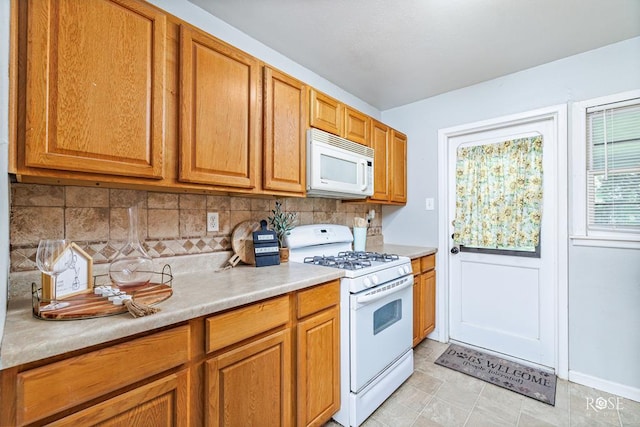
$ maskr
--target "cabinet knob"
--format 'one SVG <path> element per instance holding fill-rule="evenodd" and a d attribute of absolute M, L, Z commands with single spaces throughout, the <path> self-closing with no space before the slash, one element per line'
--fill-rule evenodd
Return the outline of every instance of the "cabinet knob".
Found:
<path fill-rule="evenodd" d="M 454 247 L 452 248 L 451 248 L 450 252 L 455 255 L 459 253 L 459 249 L 458 247 Z"/>

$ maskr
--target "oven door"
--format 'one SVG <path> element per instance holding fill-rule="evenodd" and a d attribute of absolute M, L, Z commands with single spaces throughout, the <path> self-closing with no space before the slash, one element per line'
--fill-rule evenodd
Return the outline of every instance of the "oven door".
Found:
<path fill-rule="evenodd" d="M 413 276 L 409 275 L 350 296 L 350 386 L 352 392 L 358 392 L 396 360 L 411 349 L 413 332 Z"/>

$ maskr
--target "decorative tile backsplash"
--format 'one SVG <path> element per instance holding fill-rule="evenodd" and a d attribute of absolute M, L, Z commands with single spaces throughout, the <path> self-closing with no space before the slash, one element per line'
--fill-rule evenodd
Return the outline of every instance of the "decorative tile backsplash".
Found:
<path fill-rule="evenodd" d="M 275 205 L 275 198 L 261 198 L 209 195 L 164 193 L 147 191 L 68 186 L 60 186 L 11 183 L 10 245 L 11 272 L 35 270 L 35 253 L 39 240 L 43 238 L 66 238 L 72 240 L 93 257 L 94 263 L 108 263 L 126 241 L 128 230 L 128 207 L 138 204 L 140 237 L 149 253 L 154 258 L 232 250 L 230 236 L 235 226 L 243 221 L 266 219 Z M 316 198 L 282 198 L 284 210 L 298 213 L 299 224 L 330 223 L 352 226 L 354 216 L 364 217 L 369 210 L 374 209 L 376 214 L 368 231 L 368 236 L 381 238 L 381 205 L 343 203 L 339 200 Z M 206 212 L 217 212 L 219 216 L 219 232 L 206 232 Z"/>

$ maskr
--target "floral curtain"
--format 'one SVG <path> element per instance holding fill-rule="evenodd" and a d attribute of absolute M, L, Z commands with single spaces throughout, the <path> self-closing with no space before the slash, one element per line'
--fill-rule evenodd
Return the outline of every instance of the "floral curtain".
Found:
<path fill-rule="evenodd" d="M 542 151 L 543 141 L 541 136 L 510 140 L 499 143 L 458 148 L 457 153 L 456 178 L 456 216 L 454 222 L 454 242 L 464 246 L 498 249 L 534 250 L 539 243 L 540 227 L 542 212 Z"/>

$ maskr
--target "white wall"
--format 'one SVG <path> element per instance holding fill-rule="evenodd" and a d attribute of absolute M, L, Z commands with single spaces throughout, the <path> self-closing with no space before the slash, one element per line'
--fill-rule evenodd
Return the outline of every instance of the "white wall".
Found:
<path fill-rule="evenodd" d="M 380 111 L 323 78 L 252 38 L 239 30 L 207 12 L 195 5 L 184 0 L 146 0 L 158 7 L 187 22 L 244 51 L 261 60 L 331 96 L 375 118 L 380 118 Z"/>
<path fill-rule="evenodd" d="M 8 1 L 1 1 L 0 6 L 0 337 L 2 337 L 5 322 L 7 302 L 9 257 L 9 201 L 8 160 L 8 68 L 9 36 L 9 25 L 10 9 Z"/>
<path fill-rule="evenodd" d="M 503 77 L 382 112 L 382 121 L 408 134 L 408 204 L 404 207 L 383 207 L 383 233 L 387 243 L 438 246 L 438 224 L 437 211 L 424 211 L 425 197 L 438 197 L 438 144 L 437 133 L 439 129 L 564 103 L 568 103 L 640 88 L 640 37 L 639 37 Z M 569 249 L 569 360 L 570 377 L 592 380 L 592 385 L 613 389 L 621 385 L 632 388 L 640 396 L 640 365 L 636 362 L 640 349 L 640 311 L 638 307 L 640 300 L 640 250 L 573 247 L 568 241 Z"/>

